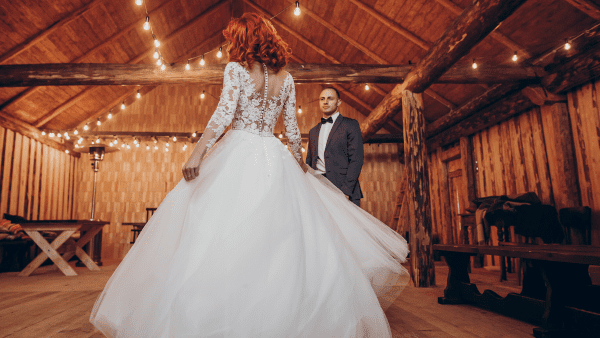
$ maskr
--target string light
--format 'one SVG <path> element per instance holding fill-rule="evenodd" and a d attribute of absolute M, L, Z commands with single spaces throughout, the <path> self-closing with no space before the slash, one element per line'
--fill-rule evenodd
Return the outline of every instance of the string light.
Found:
<path fill-rule="evenodd" d="M 127 144 L 126 147 L 128 149 L 130 149 L 131 148 L 129 144 Z"/>
<path fill-rule="evenodd" d="M 143 5 L 142 4 L 142 0 L 136 0 L 135 3 L 139 6 Z"/>
<path fill-rule="evenodd" d="M 299 1 L 297 1 L 295 2 L 296 8 L 294 10 L 294 14 L 297 16 L 299 16 L 301 12 L 299 5 Z"/>
<path fill-rule="evenodd" d="M 512 59 L 515 63 L 518 59 L 517 52 L 517 51 L 515 51 L 513 56 Z"/>
<path fill-rule="evenodd" d="M 66 139 L 66 140 L 70 140 L 70 136 L 66 133 L 64 134 Z"/>
<path fill-rule="evenodd" d="M 365 84 L 365 90 L 368 91 L 369 91 L 370 88 L 368 84 Z"/>
<path fill-rule="evenodd" d="M 475 69 L 477 68 L 477 64 L 474 58 L 473 61 L 472 68 Z"/>
<path fill-rule="evenodd" d="M 50 132 L 49 135 L 49 137 L 55 137 L 55 133 L 54 132 Z"/>
<path fill-rule="evenodd" d="M 216 56 L 219 58 L 223 57 L 222 56 L 222 47 L 219 47 L 219 51 L 218 51 Z"/>
<path fill-rule="evenodd" d="M 138 140 L 134 138 L 134 139 L 133 143 L 136 144 L 138 144 Z"/>
<path fill-rule="evenodd" d="M 190 66 L 189 61 L 188 59 L 186 66 L 185 67 L 186 70 L 190 70 Z"/>
<path fill-rule="evenodd" d="M 570 50 L 571 46 L 571 44 L 570 44 L 568 39 L 565 40 L 565 44 L 564 46 L 565 50 Z"/>
<path fill-rule="evenodd" d="M 150 146 L 148 144 L 146 147 L 146 150 L 150 150 Z"/>
<path fill-rule="evenodd" d="M 98 137 L 95 142 L 99 144 L 100 143 L 100 139 Z"/>
<path fill-rule="evenodd" d="M 89 128 L 88 124 L 85 124 L 83 128 L 86 132 Z"/>
<path fill-rule="evenodd" d="M 138 144 L 140 143 L 136 144 L 136 147 L 139 148 L 140 144 Z"/>
<path fill-rule="evenodd" d="M 152 37 L 153 37 L 155 47 L 160 47 L 160 42 L 153 33 Z"/>
<path fill-rule="evenodd" d="M 166 68 L 164 64 L 161 66 L 161 70 L 163 70 L 163 72 Z"/>
<path fill-rule="evenodd" d="M 124 102 L 123 100 L 121 107 L 121 108 L 123 111 L 126 107 Z"/>
<path fill-rule="evenodd" d="M 141 94 L 140 94 L 139 90 L 137 90 L 137 94 L 136 95 L 137 99 L 140 99 L 141 98 Z"/>
<path fill-rule="evenodd" d="M 109 142 L 109 146 L 113 147 L 111 146 L 113 146 L 113 142 L 111 142 L 113 141 Z"/>
<path fill-rule="evenodd" d="M 305 151 L 305 148 L 303 147 L 302 146 L 301 150 L 304 154 Z"/>
<path fill-rule="evenodd" d="M 83 138 L 79 138 L 78 142 L 80 145 L 83 141 Z"/>
<path fill-rule="evenodd" d="M 75 130 L 74 131 L 74 135 L 78 135 L 78 133 L 79 133 L 77 129 Z"/>
<path fill-rule="evenodd" d="M 159 58 L 158 48 L 155 48 L 155 51 L 153 55 L 154 58 L 157 59 Z"/>
<path fill-rule="evenodd" d="M 112 117 L 113 117 L 111 112 L 109 112 L 109 114 L 107 116 L 108 119 L 112 119 Z"/>
<path fill-rule="evenodd" d="M 168 146 L 170 145 L 168 141 L 166 143 L 166 147 L 170 147 Z"/>
<path fill-rule="evenodd" d="M 176 142 L 177 141 L 177 137 L 175 135 L 173 138 L 173 142 Z"/>
<path fill-rule="evenodd" d="M 101 125 L 101 122 L 98 118 L 97 120 L 97 124 L 96 122 L 97 126 L 99 126 Z"/>
<path fill-rule="evenodd" d="M 149 16 L 146 16 L 146 20 L 144 24 L 143 25 L 144 30 L 149 30 L 150 28 L 149 20 Z"/>
<path fill-rule="evenodd" d="M 182 150 L 186 150 L 187 146 L 187 144 L 184 144 L 183 148 L 182 146 Z"/>
<path fill-rule="evenodd" d="M 158 146 L 155 145 L 154 149 L 157 150 L 158 150 Z"/>
<path fill-rule="evenodd" d="M 161 59 L 159 58 L 156 63 L 159 67 L 162 63 Z"/>
<path fill-rule="evenodd" d="M 115 145 L 118 144 L 118 138 L 115 138 L 114 143 Z"/>
<path fill-rule="evenodd" d="M 170 150 L 167 148 L 165 148 L 165 152 L 168 152 Z"/>
<path fill-rule="evenodd" d="M 280 139 L 284 138 L 283 137 L 283 133 L 280 133 L 279 136 Z"/>
<path fill-rule="evenodd" d="M 155 144 L 159 141 L 157 139 L 155 136 L 153 140 Z"/>
<path fill-rule="evenodd" d="M 200 61 L 200 65 L 203 66 L 205 65 L 204 55 L 203 54 Z"/>
<path fill-rule="evenodd" d="M 298 111 L 299 114 L 303 113 L 302 112 L 301 106 L 299 106 Z"/>
<path fill-rule="evenodd" d="M 43 130 L 41 134 L 43 135 L 41 136 L 43 136 L 47 135 L 46 134 L 45 130 L 44 132 Z"/>
<path fill-rule="evenodd" d="M 68 154 L 69 154 L 69 150 L 65 150 L 65 153 Z"/>
<path fill-rule="evenodd" d="M 121 147 L 124 148 L 125 146 L 124 142 L 123 144 L 122 142 Z"/>
<path fill-rule="evenodd" d="M 197 134 L 195 131 L 192 135 L 192 137 L 196 137 L 197 135 Z"/>
<path fill-rule="evenodd" d="M 200 96 L 201 99 L 204 99 L 205 97 L 205 91 L 203 90 Z"/>

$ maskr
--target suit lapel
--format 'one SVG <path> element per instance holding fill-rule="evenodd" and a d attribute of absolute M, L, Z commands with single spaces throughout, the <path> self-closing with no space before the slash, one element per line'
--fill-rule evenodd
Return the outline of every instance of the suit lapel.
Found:
<path fill-rule="evenodd" d="M 315 151 L 313 155 L 314 157 L 315 169 L 316 167 L 316 161 L 318 157 L 319 142 L 320 132 L 320 131 L 322 124 L 319 122 L 315 129 L 316 133 L 315 137 Z"/>
<path fill-rule="evenodd" d="M 334 123 L 328 137 L 326 145 L 326 150 L 331 141 L 332 137 L 342 122 L 342 121 L 344 117 L 340 114 L 339 114 Z"/>

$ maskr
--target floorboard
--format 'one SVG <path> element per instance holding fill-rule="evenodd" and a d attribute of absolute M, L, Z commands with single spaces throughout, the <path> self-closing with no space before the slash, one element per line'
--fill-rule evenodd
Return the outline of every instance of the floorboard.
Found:
<path fill-rule="evenodd" d="M 24 337 L 99 338 L 104 336 L 88 322 L 93 304 L 110 276 L 117 266 L 117 262 L 106 262 L 99 272 L 90 271 L 83 267 L 74 267 L 79 276 L 67 277 L 58 271 L 33 274 L 28 277 L 20 277 L 15 273 L 0 273 L 0 337 Z M 478 308 L 466 305 L 437 305 L 437 297 L 442 296 L 446 281 L 448 269 L 444 264 L 437 262 L 436 267 L 437 286 L 428 288 L 407 287 L 396 301 L 386 312 L 394 338 L 437 338 L 458 337 L 463 338 L 532 337 L 533 325 Z M 503 296 L 510 292 L 519 292 L 515 274 L 509 274 L 509 281 L 499 282 L 500 272 L 481 269 L 474 269 L 470 279 L 480 287 L 480 291 L 491 289 Z"/>

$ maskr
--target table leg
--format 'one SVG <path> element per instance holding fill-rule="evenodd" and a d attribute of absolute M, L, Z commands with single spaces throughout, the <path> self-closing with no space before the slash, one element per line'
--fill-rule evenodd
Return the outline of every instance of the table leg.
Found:
<path fill-rule="evenodd" d="M 63 259 L 67 261 L 75 255 L 79 257 L 81 261 L 89 270 L 96 271 L 102 271 L 98 266 L 82 248 L 85 245 L 98 233 L 102 230 L 102 226 L 88 230 L 76 243 L 73 239 L 69 238 L 68 242 L 75 245 L 76 248 L 75 251 L 66 252 L 62 257 Z"/>
<path fill-rule="evenodd" d="M 442 253 L 449 268 L 449 270 L 446 289 L 444 291 L 444 297 L 438 297 L 438 303 L 443 304 L 459 304 L 464 303 L 462 295 L 462 283 L 470 283 L 470 280 L 468 270 L 470 259 L 470 255 L 465 253 L 449 252 Z"/>
<path fill-rule="evenodd" d="M 75 231 L 71 230 L 65 231 L 55 238 L 53 242 L 49 244 L 38 231 L 26 230 L 25 231 L 42 251 L 38 256 L 19 273 L 19 276 L 28 276 L 44 262 L 48 258 L 50 258 L 66 276 L 76 276 L 76 273 L 68 263 L 60 256 L 56 250 L 58 248 L 66 241 L 70 238 Z"/>

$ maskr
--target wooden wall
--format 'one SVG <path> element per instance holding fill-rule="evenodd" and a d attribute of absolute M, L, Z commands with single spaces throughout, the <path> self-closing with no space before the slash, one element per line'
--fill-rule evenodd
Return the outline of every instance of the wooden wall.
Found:
<path fill-rule="evenodd" d="M 75 172 L 77 165 L 77 159 L 72 156 L 8 129 L 0 127 L 0 215 L 7 213 L 20 216 L 30 220 L 40 220 L 71 219 L 73 214 Z"/>
<path fill-rule="evenodd" d="M 170 152 L 165 152 L 164 140 L 160 140 L 160 150 L 146 150 L 146 143 L 140 147 L 107 154 L 101 164 L 98 178 L 96 214 L 100 219 L 110 220 L 111 224 L 105 227 L 103 235 L 103 258 L 122 258 L 130 247 L 131 233 L 129 227 L 122 226 L 121 222 L 144 222 L 146 218 L 145 208 L 157 206 L 182 177 L 181 168 L 192 152 L 192 144 L 184 152 L 181 141 L 174 146 L 171 141 Z M 115 115 L 113 119 L 91 129 L 105 131 L 159 132 L 184 132 L 203 131 L 218 102 L 221 86 L 160 86 Z M 402 166 L 398 160 L 396 144 L 380 145 L 365 145 L 365 162 L 360 179 L 365 198 L 361 201 L 363 208 L 387 224 L 391 224 L 396 191 L 401 176 Z M 298 103 L 304 112 L 297 115 L 301 133 L 306 133 L 320 121 L 321 113 L 318 107 L 318 99 L 321 89 L 320 85 L 296 85 Z M 78 196 L 75 205 L 75 218 L 89 217 L 92 191 L 93 173 L 86 156 L 81 156 L 76 178 Z M 342 103 L 341 114 L 362 121 L 365 117 L 348 105 Z M 275 128 L 276 132 L 285 131 L 281 118 Z M 203 89 L 207 95 L 203 100 L 199 96 Z M 124 139 L 128 143 L 133 146 L 131 140 Z M 307 146 L 304 139 L 303 146 Z"/>

